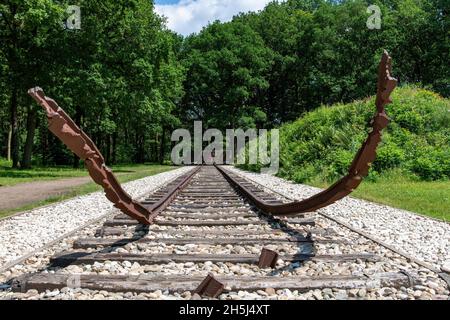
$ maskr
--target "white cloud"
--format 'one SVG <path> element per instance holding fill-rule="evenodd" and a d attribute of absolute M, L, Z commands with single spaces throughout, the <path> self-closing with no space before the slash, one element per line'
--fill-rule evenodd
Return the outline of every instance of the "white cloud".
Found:
<path fill-rule="evenodd" d="M 184 35 L 188 35 L 194 32 L 198 32 L 210 22 L 217 20 L 224 22 L 231 20 L 233 16 L 240 12 L 257 11 L 263 9 L 270 0 L 182 0 L 178 3 L 169 5 L 156 5 L 155 8 L 157 13 L 168 18 L 168 27 L 172 30 Z"/>

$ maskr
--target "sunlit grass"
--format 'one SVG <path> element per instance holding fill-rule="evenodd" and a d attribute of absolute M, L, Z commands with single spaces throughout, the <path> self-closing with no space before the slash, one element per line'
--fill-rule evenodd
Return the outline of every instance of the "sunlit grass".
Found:
<path fill-rule="evenodd" d="M 392 171 L 381 176 L 375 181 L 364 181 L 356 191 L 352 193 L 353 197 L 358 198 L 403 209 L 446 221 L 450 221 L 450 180 L 438 181 L 418 181 L 412 178 L 402 174 L 398 171 Z M 329 184 L 322 182 L 314 181 L 309 184 L 322 188 L 327 187 Z"/>
<path fill-rule="evenodd" d="M 42 167 L 36 166 L 30 169 L 11 169 L 11 163 L 5 160 L 0 158 L 0 186 L 10 186 L 26 182 L 43 181 L 77 177 L 87 177 L 88 173 L 83 164 L 80 164 L 80 169 L 75 169 L 68 166 L 48 167 Z M 119 176 L 123 174 L 146 171 L 149 167 L 149 165 L 142 164 L 132 165 L 117 165 L 110 168 Z"/>
<path fill-rule="evenodd" d="M 112 168 L 118 178 L 119 182 L 123 183 L 139 179 L 175 169 L 176 167 L 171 166 L 153 165 L 119 165 Z M 47 198 L 47 199 L 30 204 L 22 207 L 4 211 L 0 211 L 0 218 L 6 217 L 15 213 L 32 209 L 38 207 L 61 201 L 78 196 L 101 190 L 103 189 L 92 181 L 83 185 L 73 188 L 69 191 L 59 196 Z M 88 176 L 86 169 L 73 170 L 75 174 L 71 176 L 69 175 L 70 169 L 66 168 L 67 172 L 67 176 L 58 176 L 55 178 L 63 178 L 81 176 Z M 42 168 L 32 170 L 37 170 L 45 172 L 46 171 Z M 47 176 L 46 179 L 41 180 L 49 180 Z M 81 175 L 75 175 L 79 173 Z M 30 181 L 36 181 L 35 179 Z"/>

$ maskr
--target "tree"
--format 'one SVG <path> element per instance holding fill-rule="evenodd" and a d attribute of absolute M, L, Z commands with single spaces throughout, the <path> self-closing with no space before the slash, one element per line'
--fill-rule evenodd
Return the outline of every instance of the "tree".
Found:
<path fill-rule="evenodd" d="M 166 141 L 153 138 L 162 135 L 177 122 L 175 108 L 182 94 L 183 68 L 176 58 L 181 44 L 180 38 L 166 29 L 163 19 L 155 14 L 152 2 L 144 0 L 86 0 L 74 1 L 81 9 L 81 30 L 63 29 L 62 22 L 69 15 L 65 12 L 68 2 L 40 1 L 36 0 L 22 1 L 11 0 L 0 6 L 0 35 L 5 44 L 0 51 L 0 88 L 7 88 L 7 94 L 0 96 L 2 109 L 0 117 L 4 117 L 5 98 L 9 100 L 9 119 L 13 126 L 12 143 L 14 167 L 18 167 L 20 152 L 22 148 L 21 167 L 30 167 L 34 145 L 38 144 L 34 158 L 48 164 L 67 164 L 71 162 L 78 167 L 79 161 L 49 135 L 45 123 L 37 121 L 43 113 L 26 94 L 29 88 L 38 85 L 43 87 L 48 95 L 56 98 L 61 105 L 94 139 L 109 163 L 134 160 L 140 162 L 151 160 L 163 161 Z M 156 145 L 156 150 L 149 154 L 150 144 Z M 5 125 L 3 132 L 9 131 Z M 39 133 L 35 135 L 36 127 Z"/>
<path fill-rule="evenodd" d="M 291 0 L 269 3 L 262 12 L 240 14 L 227 23 L 214 22 L 195 35 L 185 38 L 168 30 L 164 19 L 155 13 L 152 1 L 144 0 L 4 0 L 0 6 L 0 152 L 5 158 L 11 149 L 14 166 L 29 167 L 32 162 L 79 166 L 79 160 L 49 133 L 41 111 L 25 93 L 29 88 L 38 85 L 57 101 L 94 140 L 109 163 L 126 162 L 164 161 L 170 144 L 169 131 L 181 126 L 191 127 L 193 120 L 203 120 L 205 128 L 270 128 L 295 119 L 322 104 L 350 101 L 372 95 L 375 89 L 376 69 L 381 51 L 386 48 L 394 58 L 395 75 L 404 83 L 420 83 L 446 96 L 450 95 L 448 62 L 450 57 L 449 2 L 444 0 Z M 62 23 L 68 16 L 66 9 L 69 3 L 81 7 L 81 30 L 63 29 Z M 369 30 L 366 25 L 369 3 L 381 7 L 382 19 L 381 29 Z"/>
<path fill-rule="evenodd" d="M 2 78 L 7 87 L 9 94 L 10 121 L 12 130 L 11 143 L 13 167 L 18 167 L 19 161 L 19 129 L 18 125 L 19 109 L 19 104 L 25 104 L 25 99 L 26 87 L 39 73 L 39 64 L 35 62 L 41 57 L 42 49 L 48 36 L 53 28 L 58 28 L 62 19 L 62 8 L 49 0 L 6 0 L 0 7 L 0 41 L 2 45 L 0 49 L 5 60 L 6 70 L 7 74 L 2 74 Z"/>
<path fill-rule="evenodd" d="M 265 46 L 260 36 L 247 25 L 235 21 L 223 24 L 216 22 L 207 27 L 198 35 L 187 39 L 185 45 L 185 55 L 184 64 L 187 70 L 187 76 L 184 86 L 186 94 L 183 101 L 183 106 L 187 111 L 187 118 L 203 120 L 206 126 L 218 128 L 234 127 L 249 117 L 253 117 L 255 109 L 260 107 L 257 97 L 259 91 L 267 89 L 268 85 L 266 76 L 270 69 L 273 57 L 271 50 Z"/>

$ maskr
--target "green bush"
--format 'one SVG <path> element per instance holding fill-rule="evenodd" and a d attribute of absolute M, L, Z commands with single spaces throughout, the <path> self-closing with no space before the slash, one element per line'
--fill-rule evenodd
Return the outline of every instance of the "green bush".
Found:
<path fill-rule="evenodd" d="M 403 109 L 402 112 L 400 112 L 396 113 L 395 120 L 397 124 L 413 133 L 419 134 L 423 131 L 425 122 L 425 120 L 423 116 L 415 111 L 412 111 L 407 109 Z"/>
<path fill-rule="evenodd" d="M 316 174 L 316 168 L 312 165 L 307 165 L 309 166 L 295 168 L 297 169 L 293 172 L 292 180 L 297 183 L 304 183 L 308 181 L 313 178 Z"/>
<path fill-rule="evenodd" d="M 412 160 L 410 165 L 411 171 L 415 173 L 424 180 L 436 180 L 450 177 L 450 154 L 447 152 L 443 152 L 438 150 L 434 150 L 417 158 Z"/>
<path fill-rule="evenodd" d="M 376 171 L 381 172 L 387 169 L 391 169 L 400 166 L 405 159 L 405 155 L 403 150 L 394 143 L 387 143 L 380 146 L 377 151 L 377 156 L 375 161 L 373 167 Z"/>
<path fill-rule="evenodd" d="M 398 169 L 402 174 L 426 180 L 450 179 L 450 99 L 445 99 L 432 92 L 414 87 L 407 86 L 394 90 L 393 103 L 387 106 L 387 113 L 391 120 L 390 124 L 383 133 L 382 142 L 377 151 L 377 157 L 369 173 L 369 179 L 373 180 L 385 172 Z M 280 168 L 279 175 L 298 182 L 305 182 L 322 179 L 332 182 L 346 173 L 350 164 L 366 138 L 369 128 L 369 123 L 375 112 L 375 97 L 343 105 L 323 106 L 306 114 L 295 122 L 283 125 L 280 129 Z M 255 167 L 243 166 L 249 169 L 258 169 Z"/>

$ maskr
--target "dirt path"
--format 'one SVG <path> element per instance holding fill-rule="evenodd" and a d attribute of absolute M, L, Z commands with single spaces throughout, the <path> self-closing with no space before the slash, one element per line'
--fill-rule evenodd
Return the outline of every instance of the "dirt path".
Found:
<path fill-rule="evenodd" d="M 0 187 L 0 211 L 12 209 L 24 206 L 38 201 L 45 200 L 49 198 L 61 195 L 68 192 L 73 188 L 87 183 L 93 180 L 89 177 L 79 177 L 77 178 L 71 178 L 49 181 L 39 181 L 19 184 L 11 186 Z"/>

